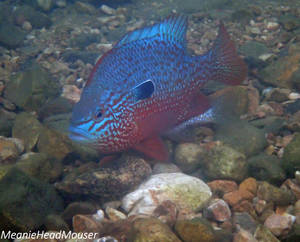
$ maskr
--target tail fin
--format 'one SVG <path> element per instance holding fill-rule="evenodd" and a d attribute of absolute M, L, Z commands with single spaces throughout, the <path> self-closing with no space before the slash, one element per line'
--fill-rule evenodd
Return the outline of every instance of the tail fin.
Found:
<path fill-rule="evenodd" d="M 233 41 L 231 40 L 229 35 L 225 28 L 224 24 L 221 22 L 219 30 L 218 36 L 212 48 L 208 53 L 212 69 L 212 74 L 211 79 L 222 82 L 226 84 L 233 85 L 237 85 L 241 83 L 245 78 L 247 74 L 247 67 L 245 63 L 242 58 L 238 55 Z"/>

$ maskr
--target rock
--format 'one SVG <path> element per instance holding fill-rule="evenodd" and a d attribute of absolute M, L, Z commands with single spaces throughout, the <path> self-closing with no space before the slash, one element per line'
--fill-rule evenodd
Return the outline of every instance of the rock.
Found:
<path fill-rule="evenodd" d="M 255 197 L 257 190 L 257 186 L 258 186 L 257 182 L 254 178 L 250 177 L 246 179 L 239 185 L 239 190 L 242 191 L 247 191 L 254 195 Z"/>
<path fill-rule="evenodd" d="M 61 134 L 68 136 L 69 132 L 69 129 L 70 121 L 72 113 L 62 113 L 64 114 L 59 114 L 51 116 L 43 120 L 45 121 L 43 122 L 45 126 L 52 130 L 54 130 Z M 82 150 L 86 150 L 88 149 L 92 150 L 92 148 L 87 146 L 83 146 L 82 144 L 75 142 L 73 142 L 74 146 L 75 146 L 74 149 L 77 149 L 77 147 L 82 147 L 81 151 Z M 99 155 L 100 154 L 97 154 L 97 158 Z"/>
<path fill-rule="evenodd" d="M 57 189 L 64 193 L 67 198 L 68 196 L 75 197 L 86 197 L 96 198 L 103 202 L 119 199 L 143 181 L 147 177 L 151 174 L 151 167 L 143 159 L 130 156 L 124 156 L 114 162 L 114 168 L 100 168 L 96 169 L 94 166 L 78 175 L 71 174 L 65 177 L 62 182 L 56 184 Z"/>
<path fill-rule="evenodd" d="M 251 157 L 248 161 L 249 172 L 249 176 L 250 175 L 254 177 L 258 180 L 261 180 L 266 181 L 273 184 L 280 184 L 285 180 L 286 176 L 285 172 L 281 166 L 283 164 L 281 160 L 277 157 L 272 155 L 268 155 L 264 153 L 260 153 L 259 155 Z"/>
<path fill-rule="evenodd" d="M 229 220 L 231 217 L 231 211 L 228 205 L 224 200 L 220 199 L 215 199 L 211 201 L 210 202 L 207 208 L 204 209 L 203 214 L 207 219 L 211 219 L 219 222 L 223 222 Z"/>
<path fill-rule="evenodd" d="M 51 100 L 44 105 L 39 111 L 39 118 L 43 120 L 49 117 L 60 114 L 71 113 L 72 111 L 72 104 L 66 99 L 62 97 L 58 97 Z"/>
<path fill-rule="evenodd" d="M 98 33 L 97 34 L 91 33 L 83 33 L 79 35 L 70 39 L 70 41 L 69 41 L 71 46 L 78 49 L 85 50 L 86 47 L 94 43 L 98 43 L 101 42 L 102 35 Z M 80 52 L 76 52 L 72 51 L 74 52 L 69 52 L 69 54 L 78 55 L 81 57 L 85 57 L 85 55 Z M 97 54 L 92 52 L 91 54 L 96 55 L 94 54 Z M 99 56 L 99 52 L 97 56 L 98 58 Z M 90 59 L 92 58 L 87 58 Z M 93 64 L 95 63 L 90 63 Z"/>
<path fill-rule="evenodd" d="M 80 100 L 81 91 L 77 86 L 73 85 L 64 85 L 63 87 L 63 91 L 61 96 L 66 99 L 70 102 L 75 104 L 76 103 Z"/>
<path fill-rule="evenodd" d="M 280 24 L 282 24 L 285 30 L 286 29 L 287 31 L 291 31 L 295 29 L 300 27 L 300 23 L 299 18 L 293 15 L 289 14 L 284 14 L 286 15 L 281 15 L 279 19 Z"/>
<path fill-rule="evenodd" d="M 251 233 L 252 235 L 256 231 L 258 224 L 258 222 L 253 219 L 249 214 L 245 212 L 240 213 L 236 212 L 238 213 L 235 213 L 233 219 L 235 224 L 240 226 L 243 229 Z"/>
<path fill-rule="evenodd" d="M 6 47 L 10 48 L 14 49 L 12 48 L 20 47 L 23 43 L 23 41 L 25 37 L 25 32 L 24 32 L 19 28 L 12 24 L 8 22 L 1 22 L 0 25 L 0 44 Z"/>
<path fill-rule="evenodd" d="M 81 60 L 82 62 L 87 63 L 94 65 L 96 61 L 101 54 L 100 52 L 85 51 L 75 50 L 66 50 L 63 54 L 62 52 L 62 57 L 64 61 L 74 63 L 78 60 Z M 86 47 L 85 45 L 84 47 Z"/>
<path fill-rule="evenodd" d="M 108 206 L 105 210 L 105 212 L 110 220 L 113 221 L 117 221 L 122 219 L 126 219 L 128 217 L 125 214 L 113 208 L 109 207 Z"/>
<path fill-rule="evenodd" d="M 154 218 L 138 218 L 133 222 L 131 234 L 132 234 L 131 238 L 129 241 L 139 242 L 148 241 L 155 241 L 174 242 L 181 242 L 178 238 L 171 230 L 167 225 L 163 223 L 159 220 Z"/>
<path fill-rule="evenodd" d="M 0 200 L 1 228 L 5 228 L 13 230 L 16 229 L 19 231 L 27 231 L 39 228 L 44 222 L 47 215 L 61 212 L 63 208 L 63 202 L 52 186 L 41 181 L 30 177 L 18 169 L 14 168 L 9 171 L 0 181 Z"/>
<path fill-rule="evenodd" d="M 277 205 L 283 206 L 291 204 L 295 201 L 295 197 L 293 193 L 289 190 L 278 188 L 266 182 L 261 182 L 258 187 L 257 193 L 257 197 L 268 202 L 273 202 Z"/>
<path fill-rule="evenodd" d="M 226 193 L 231 192 L 237 190 L 238 190 L 238 184 L 237 186 L 236 182 L 228 180 L 215 180 L 213 181 L 207 183 L 207 184 L 211 189 L 213 192 L 214 193 L 222 193 L 221 196 L 222 196 Z"/>
<path fill-rule="evenodd" d="M 50 129 L 44 128 L 39 137 L 37 145 L 37 148 L 40 153 L 44 153 L 54 157 L 59 160 L 63 160 L 66 156 L 74 152 L 73 146 L 70 140 L 67 136 Z"/>
<path fill-rule="evenodd" d="M 291 215 L 285 214 L 286 215 L 273 214 L 267 218 L 264 224 L 275 236 L 280 236 L 287 235 L 289 231 L 290 231 L 295 220 L 295 217 Z"/>
<path fill-rule="evenodd" d="M 93 219 L 94 219 L 100 222 L 101 220 L 102 222 L 105 218 L 105 215 L 103 210 L 102 209 L 98 209 L 96 213 L 94 214 L 93 215 Z"/>
<path fill-rule="evenodd" d="M 17 145 L 15 140 L 10 138 L 7 138 L 0 136 L 0 164 L 14 164 L 21 152 L 23 152 L 23 151 L 19 149 L 18 145 Z"/>
<path fill-rule="evenodd" d="M 73 216 L 80 214 L 85 215 L 92 214 L 96 213 L 96 209 L 95 205 L 92 204 L 87 202 L 73 202 L 69 204 L 68 205 L 65 209 L 62 215 L 62 218 L 70 225 L 71 225 Z"/>
<path fill-rule="evenodd" d="M 153 212 L 152 216 L 157 218 L 164 223 L 165 223 L 171 227 L 171 229 L 174 225 L 176 221 L 178 210 L 177 212 L 177 208 L 175 204 L 169 200 L 166 200 L 161 203 L 161 204 L 157 206 Z"/>
<path fill-rule="evenodd" d="M 171 163 L 156 163 L 153 167 L 152 175 L 163 173 L 174 173 L 181 172 L 181 171 L 175 164 Z"/>
<path fill-rule="evenodd" d="M 233 209 L 234 212 L 246 212 L 254 218 L 258 217 L 257 216 L 256 211 L 254 208 L 253 203 L 248 200 L 242 200 L 242 201 L 234 206 Z"/>
<path fill-rule="evenodd" d="M 211 242 L 216 241 L 215 233 L 212 227 L 208 221 L 202 218 L 194 218 L 196 219 L 188 220 L 178 220 L 175 225 L 175 230 L 176 232 L 183 241 L 200 242 Z"/>
<path fill-rule="evenodd" d="M 59 85 L 55 82 L 53 82 L 48 72 L 38 66 L 34 66 L 28 70 L 17 74 L 11 77 L 11 79 L 8 83 L 4 93 L 4 97 L 16 104 L 19 107 L 24 109 L 28 111 L 38 111 L 42 105 L 44 105 L 47 100 L 56 96 L 60 91 Z"/>
<path fill-rule="evenodd" d="M 299 150 L 300 144 L 300 133 L 296 133 L 294 137 L 290 143 L 285 147 L 283 157 L 283 167 L 289 175 L 291 175 L 298 169 L 296 168 L 300 166 L 300 148 Z"/>
<path fill-rule="evenodd" d="M 255 41 L 247 41 L 246 43 L 240 46 L 239 51 L 246 57 L 246 61 L 249 63 L 250 67 L 260 68 L 266 64 L 262 62 L 260 58 L 262 55 L 270 53 L 270 51 L 266 45 L 262 43 Z"/>
<path fill-rule="evenodd" d="M 245 230 L 241 229 L 234 235 L 234 237 L 233 242 L 257 242 L 257 241 L 251 233 Z"/>
<path fill-rule="evenodd" d="M 17 162 L 15 166 L 30 176 L 38 179 L 45 182 L 53 182 L 62 174 L 62 170 L 63 168 L 61 162 L 56 159 L 55 158 L 43 153 L 37 153 L 29 152 L 31 153 L 26 153 L 21 156 Z"/>
<path fill-rule="evenodd" d="M 41 132 L 43 132 L 43 128 L 42 124 L 38 121 L 34 115 L 27 113 L 23 112 L 23 113 L 17 115 L 14 124 L 12 131 L 12 136 L 16 138 L 18 138 L 24 141 L 25 146 L 25 150 L 28 152 L 32 150 L 36 145 L 39 138 Z"/>
<path fill-rule="evenodd" d="M 174 161 L 177 166 L 185 173 L 190 173 L 194 171 L 198 168 L 202 161 L 202 157 L 204 152 L 203 146 L 202 148 L 199 144 L 189 143 L 183 143 L 176 146 L 175 153 Z"/>
<path fill-rule="evenodd" d="M 48 232 L 49 231 L 68 231 L 70 230 L 68 225 L 67 224 L 62 218 L 61 216 L 53 214 L 49 214 L 45 219 L 44 224 Z"/>
<path fill-rule="evenodd" d="M 126 195 L 122 200 L 122 206 L 125 211 L 130 212 L 130 215 L 137 214 L 146 214 L 150 215 L 159 204 L 166 200 L 169 200 L 175 204 L 180 209 L 186 209 L 190 211 L 194 211 L 205 204 L 212 195 L 210 189 L 204 182 L 197 178 L 180 173 L 160 173 L 162 174 L 153 175 L 145 182 L 140 185 L 136 190 Z"/>
<path fill-rule="evenodd" d="M 254 194 L 253 194 L 246 190 L 239 189 L 232 192 L 226 193 L 223 197 L 223 198 L 229 205 L 234 206 L 241 202 L 243 200 L 250 200 L 254 198 Z"/>
<path fill-rule="evenodd" d="M 269 92 L 267 92 L 266 96 L 266 100 L 268 101 L 283 102 L 289 100 L 289 95 L 291 92 L 292 91 L 288 89 L 278 88 L 274 88 Z"/>
<path fill-rule="evenodd" d="M 32 25 L 33 28 L 41 28 L 46 27 L 44 28 L 49 28 L 52 24 L 51 18 L 45 14 L 38 11 L 31 7 L 27 5 L 21 5 L 23 6 L 18 6 L 14 12 L 13 11 L 13 16 L 16 23 L 21 26 L 27 21 L 28 22 Z"/>
<path fill-rule="evenodd" d="M 96 236 L 102 236 L 98 233 L 103 230 L 103 225 L 98 221 L 94 219 L 92 215 L 84 215 L 78 214 L 73 217 L 73 224 L 72 222 L 73 227 L 73 231 L 77 233 L 81 232 L 84 233 L 86 232 L 91 233 L 91 232 L 96 233 Z"/>
<path fill-rule="evenodd" d="M 28 32 L 32 30 L 32 26 L 30 22 L 26 21 L 22 24 L 22 29 Z"/>
<path fill-rule="evenodd" d="M 221 141 L 230 146 L 234 149 L 244 154 L 248 157 L 256 154 L 261 152 L 267 145 L 267 141 L 265 137 L 265 131 L 257 128 L 245 121 L 237 120 L 232 122 L 227 122 L 226 125 L 220 125 L 217 129 L 215 139 Z"/>
<path fill-rule="evenodd" d="M 93 15 L 94 14 L 96 13 L 96 10 L 94 6 L 87 3 L 82 2 L 78 1 L 76 1 L 75 6 L 76 11 L 80 13 Z"/>
<path fill-rule="evenodd" d="M 36 0 L 37 4 L 38 7 L 42 10 L 47 12 L 51 10 L 54 5 L 54 4 L 53 0 Z"/>
<path fill-rule="evenodd" d="M 293 74 L 297 72 L 300 68 L 299 60 L 300 62 L 299 46 L 295 45 L 293 45 L 289 48 L 288 53 L 288 54 L 289 55 L 278 58 L 278 60 L 274 61 L 271 63 L 266 67 L 260 71 L 259 70 L 258 75 L 265 83 L 270 84 L 276 87 L 278 87 L 292 89 L 294 85 Z"/>
<path fill-rule="evenodd" d="M 259 225 L 256 230 L 254 236 L 259 242 L 279 242 L 279 240 L 271 233 L 269 229 L 262 225 Z"/>
<path fill-rule="evenodd" d="M 11 136 L 11 132 L 13 125 L 14 120 L 16 116 L 17 115 L 13 112 L 10 112 L 0 107 L 0 137 L 1 135 L 4 136 L 9 137 Z"/>
<path fill-rule="evenodd" d="M 244 155 L 228 146 L 223 144 L 217 143 L 216 145 L 206 152 L 203 156 L 203 160 L 205 168 L 204 172 L 206 176 L 210 179 L 228 179 L 237 181 L 241 181 L 246 177 L 247 173 L 247 164 Z"/>
<path fill-rule="evenodd" d="M 100 9 L 102 9 L 100 10 L 106 14 L 110 15 L 114 15 L 116 11 L 114 11 L 116 10 L 108 6 L 103 4 L 104 5 L 101 5 Z"/>

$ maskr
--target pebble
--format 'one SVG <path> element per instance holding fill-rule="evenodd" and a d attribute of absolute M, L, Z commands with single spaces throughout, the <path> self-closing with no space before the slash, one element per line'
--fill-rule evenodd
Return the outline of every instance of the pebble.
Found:
<path fill-rule="evenodd" d="M 157 206 L 153 212 L 152 216 L 156 217 L 157 218 L 164 223 L 168 224 L 171 227 L 173 227 L 176 222 L 177 214 L 178 214 L 178 210 L 175 204 L 169 200 L 165 200 L 167 201 L 163 201 L 159 206 Z"/>
<path fill-rule="evenodd" d="M 288 214 L 281 215 L 277 214 L 272 214 L 272 215 L 268 217 L 265 221 L 264 225 L 276 236 L 282 236 L 288 234 L 288 233 L 291 229 L 293 224 L 295 221 L 295 216 Z"/>
<path fill-rule="evenodd" d="M 104 215 L 104 211 L 101 209 L 99 209 L 94 215 L 93 213 L 93 218 L 98 221 L 102 221 L 105 217 Z"/>
<path fill-rule="evenodd" d="M 257 242 L 257 241 L 251 233 L 243 229 L 240 229 L 234 236 L 233 242 Z"/>
<path fill-rule="evenodd" d="M 291 100 L 295 100 L 300 99 L 300 93 L 292 92 L 288 95 L 288 98 Z"/>
<path fill-rule="evenodd" d="M 211 189 L 214 193 L 221 192 L 224 194 L 230 192 L 234 191 L 238 189 L 238 186 L 236 182 L 228 180 L 215 180 L 213 181 L 207 183 L 207 184 Z"/>
<path fill-rule="evenodd" d="M 268 22 L 266 26 L 267 29 L 270 30 L 277 30 L 279 27 L 279 23 L 275 22 Z"/>
<path fill-rule="evenodd" d="M 109 207 L 107 207 L 105 211 L 105 212 L 110 220 L 115 222 L 116 221 L 120 220 L 125 219 L 127 218 L 125 214 L 113 208 Z"/>
<path fill-rule="evenodd" d="M 110 15 L 114 15 L 116 13 L 115 9 L 112 8 L 108 6 L 103 4 L 100 8 L 102 11 L 103 12 L 106 14 Z"/>
<path fill-rule="evenodd" d="M 77 103 L 80 99 L 81 91 L 77 86 L 73 85 L 65 85 L 64 84 L 63 89 L 61 96 L 67 99 L 73 103 Z"/>
<path fill-rule="evenodd" d="M 22 29 L 26 30 L 27 31 L 31 31 L 32 30 L 32 26 L 30 22 L 28 21 L 24 21 L 22 25 Z"/>
<path fill-rule="evenodd" d="M 219 222 L 223 222 L 229 220 L 231 217 L 231 211 L 228 205 L 224 200 L 220 199 L 215 199 L 211 201 L 209 205 L 204 211 L 204 217 L 209 218 L 207 219 L 212 219 Z"/>

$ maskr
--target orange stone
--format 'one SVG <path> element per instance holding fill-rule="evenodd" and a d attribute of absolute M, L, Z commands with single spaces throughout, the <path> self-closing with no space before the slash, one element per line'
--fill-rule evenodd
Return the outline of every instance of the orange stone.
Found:
<path fill-rule="evenodd" d="M 219 191 L 223 192 L 223 194 L 234 191 L 238 189 L 238 186 L 236 182 L 228 180 L 215 180 L 208 183 L 207 184 L 211 189 L 214 193 Z"/>
<path fill-rule="evenodd" d="M 257 189 L 257 182 L 255 178 L 250 177 L 250 178 L 245 179 L 239 186 L 239 190 L 245 190 L 250 192 L 254 195 L 256 195 Z"/>
<path fill-rule="evenodd" d="M 225 194 L 223 197 L 223 198 L 229 205 L 233 207 L 234 206 L 243 200 L 243 199 L 239 191 L 240 190 L 236 190 Z"/>

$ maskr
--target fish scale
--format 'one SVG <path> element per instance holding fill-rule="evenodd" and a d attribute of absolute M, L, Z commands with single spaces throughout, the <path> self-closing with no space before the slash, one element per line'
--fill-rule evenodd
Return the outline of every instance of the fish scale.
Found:
<path fill-rule="evenodd" d="M 209 102 L 206 96 L 200 92 L 201 87 L 207 82 L 211 80 L 221 81 L 227 84 L 237 85 L 245 78 L 247 71 L 246 65 L 237 54 L 234 46 L 223 24 L 221 24 L 218 37 L 212 49 L 202 56 L 191 56 L 187 54 L 185 37 L 187 28 L 187 17 L 179 15 L 169 17 L 157 24 L 130 32 L 121 39 L 111 50 L 104 54 L 96 64 L 82 93 L 80 101 L 74 107 L 70 127 L 70 137 L 84 144 L 93 146 L 101 153 L 107 154 L 124 151 L 131 148 L 143 153 L 148 157 L 160 160 L 167 160 L 168 155 L 164 146 L 159 137 L 191 119 L 205 112 L 209 107 Z"/>

